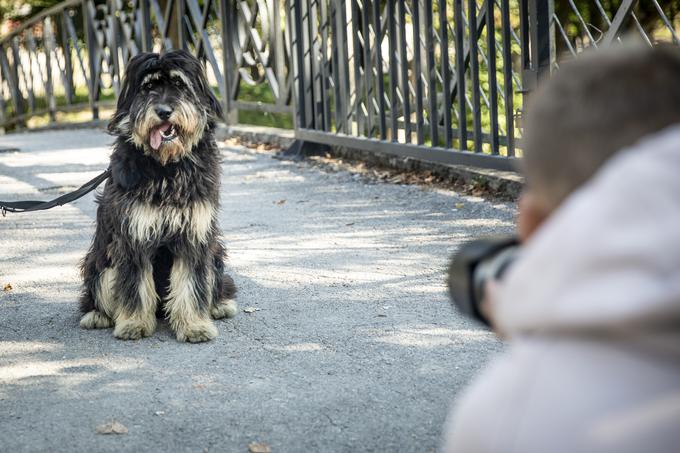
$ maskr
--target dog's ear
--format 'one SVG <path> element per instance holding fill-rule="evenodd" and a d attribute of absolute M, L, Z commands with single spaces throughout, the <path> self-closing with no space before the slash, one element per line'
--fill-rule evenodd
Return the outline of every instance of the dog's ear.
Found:
<path fill-rule="evenodd" d="M 125 135 L 128 133 L 129 121 L 129 110 L 138 92 L 141 78 L 153 63 L 158 60 L 159 55 L 155 53 L 140 53 L 131 59 L 127 63 L 121 89 L 118 97 L 116 111 L 113 116 L 108 125 L 108 131 L 113 135 Z"/>
<path fill-rule="evenodd" d="M 206 82 L 207 91 L 206 89 L 206 96 L 208 104 L 211 110 L 211 114 L 214 120 L 221 120 L 223 117 L 223 111 L 222 106 L 212 90 Z"/>
<path fill-rule="evenodd" d="M 181 54 L 183 59 L 190 61 L 194 69 L 192 72 L 194 73 L 197 81 L 198 94 L 204 99 L 202 99 L 204 103 L 209 109 L 208 113 L 212 124 L 216 120 L 221 120 L 223 116 L 223 112 L 221 104 L 215 95 L 208 81 L 206 69 L 202 62 L 187 51 L 181 50 L 177 52 Z"/>

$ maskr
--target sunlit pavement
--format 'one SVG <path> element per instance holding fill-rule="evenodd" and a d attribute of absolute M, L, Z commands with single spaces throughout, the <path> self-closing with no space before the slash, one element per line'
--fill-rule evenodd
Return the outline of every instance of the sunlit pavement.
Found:
<path fill-rule="evenodd" d="M 250 442 L 263 442 L 275 452 L 427 452 L 436 450 L 443 420 L 456 394 L 502 346 L 492 335 L 453 312 L 446 296 L 443 273 L 449 255 L 462 241 L 481 234 L 512 231 L 514 205 L 488 202 L 436 189 L 359 181 L 347 173 L 326 173 L 305 163 L 284 162 L 243 148 L 224 148 L 220 221 L 229 251 L 229 270 L 238 285 L 241 313 L 233 320 L 218 321 L 219 339 L 205 344 L 179 344 L 164 323 L 152 337 L 134 343 L 115 340 L 110 330 L 86 331 L 78 328 L 79 263 L 94 232 L 95 203 L 92 194 L 70 205 L 34 214 L 9 214 L 0 220 L 0 451 L 208 451 L 247 452 Z M 0 147 L 19 147 L 19 152 L 0 152 L 0 199 L 50 199 L 75 188 L 107 167 L 110 137 L 98 130 L 76 130 L 0 136 Z M 115 420 L 127 428 L 127 435 L 97 435 L 96 427 Z"/>

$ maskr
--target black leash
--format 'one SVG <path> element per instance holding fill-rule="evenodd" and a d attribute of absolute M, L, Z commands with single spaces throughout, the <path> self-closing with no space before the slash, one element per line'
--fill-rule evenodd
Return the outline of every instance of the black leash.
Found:
<path fill-rule="evenodd" d="M 12 202 L 4 201 L 0 201 L 0 210 L 4 218 L 7 212 L 27 212 L 51 209 L 56 206 L 60 206 L 80 198 L 92 191 L 104 181 L 110 177 L 111 173 L 110 167 L 104 172 L 86 183 L 76 190 L 49 201 L 16 201 Z"/>

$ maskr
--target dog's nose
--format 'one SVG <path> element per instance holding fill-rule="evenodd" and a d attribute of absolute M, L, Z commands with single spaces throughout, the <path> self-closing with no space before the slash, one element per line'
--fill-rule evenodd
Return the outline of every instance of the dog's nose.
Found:
<path fill-rule="evenodd" d="M 173 111 L 172 108 L 167 105 L 163 104 L 162 104 L 155 106 L 155 111 L 158 116 L 161 120 L 168 120 Z"/>

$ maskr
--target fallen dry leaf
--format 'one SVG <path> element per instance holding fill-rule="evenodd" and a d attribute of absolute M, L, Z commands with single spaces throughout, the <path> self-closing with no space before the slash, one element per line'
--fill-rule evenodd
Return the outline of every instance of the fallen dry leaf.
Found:
<path fill-rule="evenodd" d="M 456 203 L 455 206 L 456 209 L 461 209 L 465 206 L 464 203 Z"/>
<path fill-rule="evenodd" d="M 6 292 L 8 292 L 12 290 L 13 288 L 11 284 L 10 283 L 6 283 L 3 287 L 3 291 Z"/>
<path fill-rule="evenodd" d="M 271 449 L 270 448 L 267 444 L 260 442 L 253 442 L 248 445 L 249 453 L 271 453 Z"/>
<path fill-rule="evenodd" d="M 97 426 L 96 429 L 97 434 L 128 434 L 128 429 L 124 425 L 117 421 L 113 420 L 113 421 Z"/>
<path fill-rule="evenodd" d="M 277 205 L 281 205 L 285 204 L 287 200 L 283 199 L 281 200 L 279 200 L 274 203 Z"/>
<path fill-rule="evenodd" d="M 253 313 L 257 311 L 260 311 L 260 308 L 252 307 L 247 307 L 243 309 L 243 312 L 248 313 Z"/>

